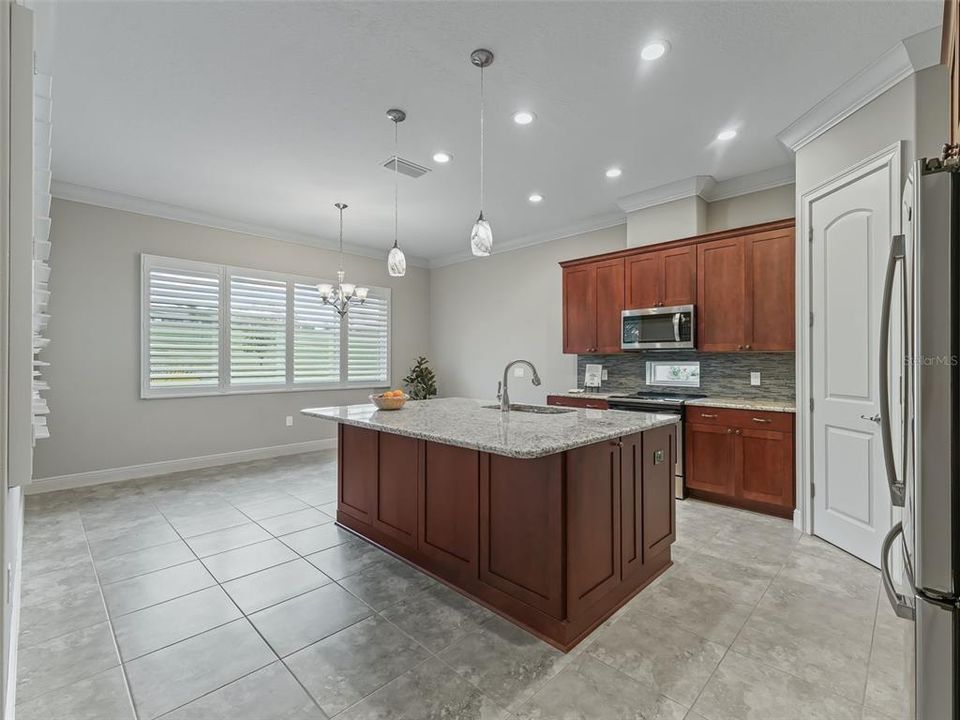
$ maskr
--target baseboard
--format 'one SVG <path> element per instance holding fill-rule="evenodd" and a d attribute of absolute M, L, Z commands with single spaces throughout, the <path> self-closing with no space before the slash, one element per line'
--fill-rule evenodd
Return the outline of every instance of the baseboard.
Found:
<path fill-rule="evenodd" d="M 297 443 L 201 456 L 195 457 L 77 473 L 33 480 L 26 488 L 26 494 L 31 495 L 67 489 L 71 489 L 199 469 L 309 452 L 336 448 L 336 437 Z"/>

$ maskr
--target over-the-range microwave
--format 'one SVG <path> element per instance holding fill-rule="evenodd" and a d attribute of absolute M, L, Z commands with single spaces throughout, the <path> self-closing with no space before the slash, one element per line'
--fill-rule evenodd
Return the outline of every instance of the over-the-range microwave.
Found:
<path fill-rule="evenodd" d="M 680 305 L 628 310 L 621 311 L 621 349 L 626 350 L 663 349 L 695 349 L 696 328 L 695 323 L 695 305 Z"/>

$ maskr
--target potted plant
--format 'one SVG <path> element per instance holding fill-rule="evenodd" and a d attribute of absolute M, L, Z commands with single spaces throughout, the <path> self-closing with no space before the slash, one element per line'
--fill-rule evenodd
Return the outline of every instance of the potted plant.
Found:
<path fill-rule="evenodd" d="M 415 400 L 424 400 L 437 395 L 436 378 L 434 371 L 428 366 L 428 362 L 425 357 L 419 356 L 408 374 L 403 380 L 406 389 L 410 397 Z"/>

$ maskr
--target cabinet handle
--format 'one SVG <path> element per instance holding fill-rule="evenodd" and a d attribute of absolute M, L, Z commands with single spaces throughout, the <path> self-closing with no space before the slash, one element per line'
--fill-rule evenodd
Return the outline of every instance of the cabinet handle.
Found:
<path fill-rule="evenodd" d="M 752 421 L 756 423 L 761 423 L 768 424 L 772 422 L 772 420 L 768 419 L 753 417 Z"/>
<path fill-rule="evenodd" d="M 728 428 L 727 430 L 727 434 L 731 434 L 733 433 L 733 429 L 732 428 Z"/>
<path fill-rule="evenodd" d="M 584 406 L 589 409 L 602 409 L 601 406 L 593 404 L 588 403 Z"/>
<path fill-rule="evenodd" d="M 741 430 L 739 429 L 738 428 L 735 432 L 736 435 L 741 435 Z"/>
<path fill-rule="evenodd" d="M 751 349 L 751 345 L 749 344 L 748 343 L 745 347 L 745 349 L 749 350 Z"/>
<path fill-rule="evenodd" d="M 701 417 L 704 418 L 714 419 L 717 418 L 717 414 L 713 414 L 701 413 Z"/>
<path fill-rule="evenodd" d="M 742 350 L 743 349 L 743 345 L 738 345 L 737 348 L 738 350 Z"/>
<path fill-rule="evenodd" d="M 620 440 L 616 440 L 618 441 L 611 441 L 611 445 L 617 447 L 622 447 L 624 443 Z"/>

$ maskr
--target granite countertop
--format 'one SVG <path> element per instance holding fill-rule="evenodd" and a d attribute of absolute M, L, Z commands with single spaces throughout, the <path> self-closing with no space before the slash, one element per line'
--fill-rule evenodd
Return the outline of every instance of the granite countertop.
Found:
<path fill-rule="evenodd" d="M 369 404 L 303 409 L 302 414 L 355 426 L 517 458 L 537 458 L 675 423 L 676 416 L 653 413 L 609 410 L 574 409 L 570 412 L 555 414 L 539 414 L 513 411 L 507 414 L 483 406 L 496 405 L 496 401 L 486 401 L 462 398 L 440 398 L 426 401 L 408 401 L 400 411 L 382 411 Z"/>
<path fill-rule="evenodd" d="M 696 406 L 763 411 L 796 413 L 796 408 L 793 400 L 748 399 L 728 397 L 707 396 L 709 397 L 693 400 L 689 403 Z"/>

